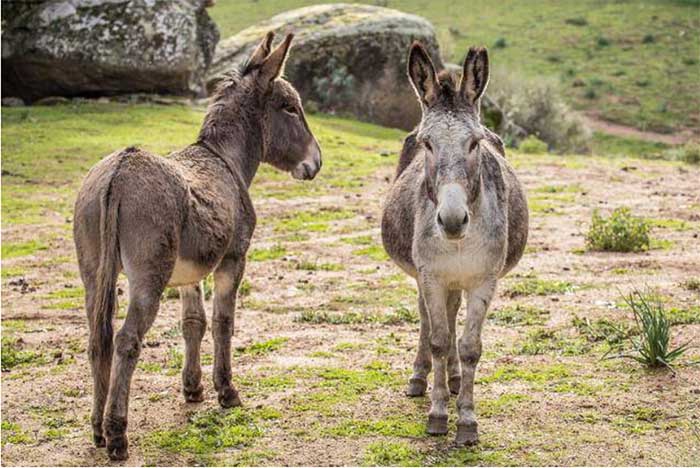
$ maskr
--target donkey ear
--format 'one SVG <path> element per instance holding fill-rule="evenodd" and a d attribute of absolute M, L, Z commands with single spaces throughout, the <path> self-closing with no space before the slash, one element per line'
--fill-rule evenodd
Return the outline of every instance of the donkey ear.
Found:
<path fill-rule="evenodd" d="M 465 98 L 469 104 L 478 108 L 479 100 L 483 94 L 487 86 L 489 78 L 489 67 L 488 54 L 486 48 L 480 47 L 479 48 L 471 47 L 468 52 L 463 65 L 463 72 L 460 87 L 460 92 Z"/>
<path fill-rule="evenodd" d="M 272 42 L 275 34 L 270 30 L 258 45 L 249 58 L 244 68 L 244 75 L 261 66 L 265 58 L 270 54 Z"/>
<path fill-rule="evenodd" d="M 415 41 L 410 48 L 408 62 L 408 75 L 412 85 L 422 105 L 428 106 L 436 101 L 438 93 L 438 82 L 435 68 L 431 59 L 426 50 L 420 42 Z"/>
<path fill-rule="evenodd" d="M 266 57 L 260 67 L 260 71 L 258 77 L 259 80 L 266 85 L 268 84 L 277 78 L 283 73 L 285 62 L 287 58 L 292 40 L 294 36 L 293 34 L 288 34 L 282 43 Z"/>

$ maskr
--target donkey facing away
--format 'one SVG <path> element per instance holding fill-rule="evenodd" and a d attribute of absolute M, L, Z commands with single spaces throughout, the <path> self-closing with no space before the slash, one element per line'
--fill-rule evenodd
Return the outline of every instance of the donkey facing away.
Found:
<path fill-rule="evenodd" d="M 200 281 L 213 270 L 215 286 L 212 332 L 215 347 L 213 379 L 220 406 L 227 408 L 242 404 L 231 380 L 231 343 L 236 295 L 244 270 L 246 253 L 257 221 L 248 190 L 261 161 L 291 173 L 295 179 L 313 179 L 321 167 L 321 150 L 306 122 L 300 98 L 290 83 L 280 78 L 293 36 L 289 36 L 272 52 L 273 33 L 268 33 L 240 72 L 234 70 L 220 86 L 209 107 L 197 142 L 165 159 L 131 147 L 108 156 L 90 170 L 80 189 L 75 206 L 74 236 L 81 276 L 86 289 L 86 308 L 90 327 L 89 354 L 94 382 L 92 422 L 95 446 L 107 446 L 109 458 L 119 461 L 128 457 L 126 430 L 130 383 L 145 335 L 156 317 L 160 298 L 166 286 L 179 286 L 182 300 L 182 326 L 185 343 L 185 362 L 182 376 L 185 401 L 202 402 L 200 346 L 207 326 Z M 113 318 L 117 308 L 116 281 L 121 270 L 128 278 L 130 303 L 122 329 L 113 338 Z"/>
<path fill-rule="evenodd" d="M 382 220 L 382 235 L 384 247 L 394 262 L 417 281 L 420 316 L 420 338 L 412 376 L 406 392 L 407 396 L 422 396 L 427 389 L 427 374 L 434 368 L 434 380 L 427 429 L 429 434 L 440 435 L 448 433 L 448 404 L 450 391 L 458 394 L 457 405 L 458 413 L 456 443 L 460 445 L 476 444 L 478 439 L 473 397 L 474 374 L 482 351 L 481 332 L 484 319 L 498 280 L 515 266 L 523 254 L 528 232 L 528 208 L 523 190 L 505 156 L 502 141 L 480 124 L 480 100 L 489 79 L 488 55 L 484 48 L 471 48 L 464 61 L 462 77 L 458 85 L 456 76 L 444 71 L 438 75 L 430 58 L 423 46 L 415 42 L 409 52 L 408 73 L 422 108 L 422 121 L 405 140 L 395 179 L 386 200 Z M 462 298 L 462 290 L 466 294 L 467 312 L 464 331 L 457 346 L 455 335 L 456 319 Z"/>

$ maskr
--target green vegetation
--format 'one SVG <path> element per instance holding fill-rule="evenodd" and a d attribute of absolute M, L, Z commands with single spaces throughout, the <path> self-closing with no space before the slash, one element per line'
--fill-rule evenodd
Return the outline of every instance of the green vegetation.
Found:
<path fill-rule="evenodd" d="M 572 284 L 566 281 L 548 280 L 538 278 L 534 276 L 527 276 L 511 284 L 504 288 L 504 293 L 510 297 L 536 295 L 562 294 L 571 291 L 573 288 Z"/>
<path fill-rule="evenodd" d="M 309 211 L 293 212 L 279 220 L 275 222 L 275 230 L 278 232 L 293 232 L 298 231 L 305 232 L 309 231 L 314 232 L 327 232 L 330 228 L 331 222 L 351 218 L 356 215 L 353 211 L 336 208 L 322 208 L 319 210 Z"/>
<path fill-rule="evenodd" d="M 605 342 L 611 346 L 618 346 L 631 336 L 633 331 L 632 327 L 619 320 L 615 322 L 607 318 L 603 318 L 595 320 L 591 320 L 587 317 L 581 318 L 575 315 L 572 322 L 578 332 L 590 342 Z"/>
<path fill-rule="evenodd" d="M 651 368 L 666 367 L 670 369 L 673 362 L 680 357 L 688 350 L 690 343 L 686 343 L 675 348 L 669 349 L 671 337 L 671 324 L 668 319 L 662 302 L 653 295 L 635 290 L 623 297 L 633 313 L 639 335 L 630 338 L 631 352 L 619 354 L 612 357 L 630 358 Z"/>
<path fill-rule="evenodd" d="M 412 421 L 405 416 L 397 416 L 378 420 L 371 420 L 347 419 L 335 426 L 325 431 L 330 435 L 342 437 L 390 436 L 397 437 L 419 437 L 424 435 L 426 429 L 424 424 Z"/>
<path fill-rule="evenodd" d="M 382 441 L 370 443 L 367 447 L 362 460 L 362 466 L 418 466 L 422 465 L 420 454 L 418 451 L 406 442 L 393 442 Z"/>
<path fill-rule="evenodd" d="M 420 319 L 416 311 L 404 307 L 400 307 L 388 313 L 365 313 L 353 311 L 338 313 L 314 310 L 305 310 L 294 320 L 303 323 L 343 325 L 351 324 L 376 323 L 387 325 L 393 325 L 403 323 L 418 323 Z"/>
<path fill-rule="evenodd" d="M 266 261 L 279 259 L 287 254 L 286 248 L 280 245 L 276 245 L 269 248 L 254 249 L 249 252 L 248 257 L 251 261 Z"/>
<path fill-rule="evenodd" d="M 614 210 L 610 216 L 605 219 L 596 209 L 593 213 L 591 224 L 586 237 L 587 247 L 591 250 L 625 252 L 635 252 L 647 250 L 651 247 L 649 232 L 650 228 L 649 222 L 642 218 L 633 216 L 629 208 L 621 207 Z"/>
<path fill-rule="evenodd" d="M 38 251 L 47 249 L 48 247 L 42 242 L 34 240 L 17 243 L 3 242 L 1 247 L 2 259 L 7 259 L 31 255 Z"/>
<path fill-rule="evenodd" d="M 493 311 L 489 314 L 489 318 L 496 323 L 504 325 L 541 325 L 545 323 L 549 317 L 549 311 L 536 307 L 522 304 L 509 305 Z"/>
<path fill-rule="evenodd" d="M 288 338 L 281 337 L 277 337 L 266 341 L 254 343 L 239 350 L 244 354 L 248 354 L 254 356 L 262 356 L 281 349 L 288 340 Z"/>
<path fill-rule="evenodd" d="M 30 444 L 34 442 L 33 438 L 28 434 L 16 423 L 11 422 L 4 418 L 1 424 L 2 440 L 2 446 L 4 447 L 6 443 L 15 444 Z"/>
<path fill-rule="evenodd" d="M 46 359 L 41 352 L 30 350 L 22 350 L 23 346 L 18 339 L 5 336 L 2 337 L 1 367 L 3 372 L 8 371 L 16 367 L 38 364 L 42 364 L 46 363 Z"/>
<path fill-rule="evenodd" d="M 539 139 L 535 135 L 530 135 L 521 142 L 518 147 L 519 151 L 526 154 L 539 154 L 546 153 L 548 150 L 547 144 Z"/>
<path fill-rule="evenodd" d="M 214 453 L 227 448 L 239 448 L 251 445 L 254 440 L 263 434 L 263 429 L 252 411 L 241 408 L 234 408 L 227 411 L 217 409 L 198 413 L 192 417 L 184 427 L 167 430 L 156 431 L 147 435 L 144 442 L 145 446 L 154 446 L 171 452 L 194 457 L 197 462 L 204 463 L 212 463 L 211 457 Z"/>
<path fill-rule="evenodd" d="M 492 374 L 477 379 L 477 383 L 505 382 L 515 380 L 520 380 L 531 383 L 540 384 L 561 379 L 572 376 L 570 367 L 563 364 L 539 365 L 531 369 L 519 365 L 511 364 L 507 364 L 497 368 Z"/>
<path fill-rule="evenodd" d="M 561 85 L 568 103 L 577 109 L 592 110 L 606 119 L 645 129 L 660 131 L 698 126 L 697 97 L 700 93 L 700 62 L 697 58 L 697 36 L 693 33 L 698 29 L 697 2 L 650 0 L 642 3 L 581 1 L 567 0 L 557 2 L 538 0 L 530 2 L 474 0 L 467 9 L 454 8 L 452 0 L 434 0 L 429 7 L 422 0 L 380 1 L 385 6 L 426 17 L 436 27 L 445 59 L 460 64 L 469 45 L 507 43 L 506 47 L 490 47 L 490 57 L 493 65 L 507 64 L 509 71 L 521 70 L 526 77 L 550 76 Z M 222 30 L 222 37 L 227 37 L 255 23 L 284 11 L 319 2 L 308 0 L 279 0 L 262 2 L 251 0 L 234 2 L 219 2 L 209 12 Z M 376 0 L 362 0 L 361 3 L 377 4 Z M 493 79 L 491 84 L 494 88 L 498 83 Z M 592 92 L 594 99 L 587 98 Z"/>

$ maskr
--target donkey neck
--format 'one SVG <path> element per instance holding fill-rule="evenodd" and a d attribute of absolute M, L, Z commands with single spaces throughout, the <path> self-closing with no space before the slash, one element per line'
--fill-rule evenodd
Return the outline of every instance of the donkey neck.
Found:
<path fill-rule="evenodd" d="M 256 120 L 240 114 L 235 115 L 221 115 L 214 110 L 210 110 L 201 129 L 198 139 L 209 151 L 213 152 L 225 162 L 229 168 L 239 174 L 246 186 L 249 188 L 263 158 L 263 145 L 262 130 L 259 125 L 251 124 Z"/>

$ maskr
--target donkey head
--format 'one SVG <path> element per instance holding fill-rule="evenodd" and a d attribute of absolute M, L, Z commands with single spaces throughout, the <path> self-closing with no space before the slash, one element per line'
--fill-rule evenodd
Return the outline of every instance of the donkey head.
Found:
<path fill-rule="evenodd" d="M 410 50 L 408 64 L 408 74 L 422 108 L 422 119 L 418 128 L 417 139 L 423 146 L 425 157 L 425 185 L 427 196 L 435 204 L 438 229 L 447 239 L 458 240 L 464 236 L 478 200 L 481 188 L 481 160 L 479 152 L 479 141 L 485 136 L 480 121 L 480 99 L 486 88 L 489 77 L 488 55 L 485 48 L 470 48 L 464 62 L 462 78 L 458 84 L 455 76 L 445 71 L 438 74 L 425 48 L 415 41 Z"/>
<path fill-rule="evenodd" d="M 289 172 L 297 179 L 313 179 L 320 169 L 322 164 L 320 148 L 307 123 L 299 94 L 289 82 L 281 78 L 293 35 L 289 33 L 282 43 L 273 50 L 271 48 L 274 34 L 270 31 L 251 55 L 243 70 L 243 79 L 249 78 L 253 81 L 253 85 L 261 110 L 263 149 L 263 160 L 282 170 Z"/>

